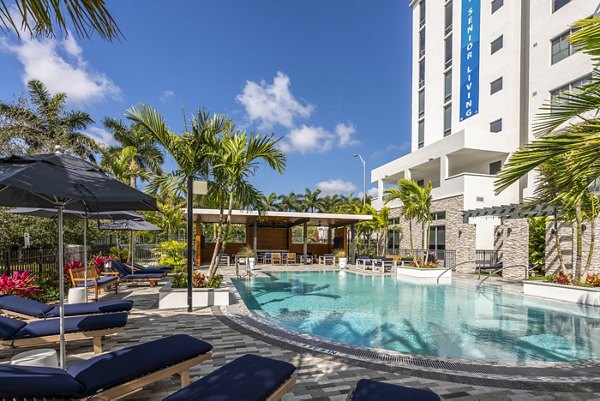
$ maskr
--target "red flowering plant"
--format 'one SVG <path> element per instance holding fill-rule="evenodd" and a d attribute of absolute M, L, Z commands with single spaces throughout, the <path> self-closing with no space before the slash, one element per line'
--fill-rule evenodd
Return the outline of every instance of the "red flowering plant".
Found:
<path fill-rule="evenodd" d="M 590 287 L 600 287 L 600 274 L 589 274 L 587 277 L 585 282 L 584 285 Z"/>
<path fill-rule="evenodd" d="M 557 274 L 547 276 L 546 281 L 549 282 L 558 284 L 569 285 L 573 285 L 573 279 L 571 274 L 563 274 L 564 273 L 560 272 Z"/>
<path fill-rule="evenodd" d="M 98 255 L 90 260 L 89 264 L 95 267 L 99 276 L 104 270 L 104 266 L 107 261 L 112 260 L 113 260 L 112 256 L 108 255 Z"/>
<path fill-rule="evenodd" d="M 22 272 L 14 271 L 11 277 L 5 274 L 0 276 L 0 295 L 11 294 L 26 298 L 32 299 L 39 295 L 42 290 L 39 286 L 35 284 L 36 277 L 30 274 L 28 270 Z"/>
<path fill-rule="evenodd" d="M 70 262 L 65 263 L 64 267 L 64 271 L 65 283 L 71 283 L 69 272 L 69 270 L 77 268 L 82 268 L 84 267 L 84 263 L 80 261 L 75 260 Z"/>

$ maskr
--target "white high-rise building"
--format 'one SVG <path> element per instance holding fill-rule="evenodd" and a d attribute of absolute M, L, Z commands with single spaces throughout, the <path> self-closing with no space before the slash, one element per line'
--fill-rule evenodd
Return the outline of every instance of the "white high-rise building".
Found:
<path fill-rule="evenodd" d="M 413 8 L 412 121 L 411 153 L 375 168 L 371 173 L 371 181 L 378 183 L 378 197 L 372 203 L 378 209 L 384 206 L 383 189 L 395 186 L 398 179 L 407 177 L 425 183 L 431 180 L 434 210 L 430 246 L 437 249 L 454 248 L 453 241 L 460 241 L 460 232 L 452 233 L 454 226 L 462 223 L 462 211 L 517 203 L 532 193 L 533 179 L 524 180 L 499 194 L 494 193 L 495 175 L 512 152 L 533 138 L 534 119 L 541 106 L 557 94 L 580 84 L 591 77 L 592 65 L 590 58 L 573 50 L 567 40 L 573 22 L 594 15 L 599 2 L 595 0 L 414 0 L 409 4 Z M 494 249 L 493 227 L 500 223 L 498 218 L 477 218 L 469 222 L 476 225 L 476 249 Z M 398 249 L 408 249 L 407 239 L 398 237 L 389 240 L 387 245 Z M 400 203 L 394 201 L 387 204 L 398 216 Z"/>

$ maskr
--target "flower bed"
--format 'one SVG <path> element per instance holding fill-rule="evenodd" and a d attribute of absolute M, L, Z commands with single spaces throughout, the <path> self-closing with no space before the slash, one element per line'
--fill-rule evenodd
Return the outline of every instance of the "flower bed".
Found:
<path fill-rule="evenodd" d="M 195 307 L 222 306 L 226 306 L 230 304 L 230 292 L 228 288 L 192 288 L 192 306 Z M 170 277 L 167 282 L 159 291 L 159 309 L 164 309 L 187 308 L 187 288 L 174 288 Z"/>
<path fill-rule="evenodd" d="M 552 283 L 546 282 L 524 281 L 523 284 L 523 291 L 524 295 L 540 297 L 567 302 L 595 306 L 600 306 L 600 288 L 594 287 L 587 287 Z"/>
<path fill-rule="evenodd" d="M 398 266 L 397 269 L 397 275 L 402 276 L 418 278 L 433 278 L 437 279 L 439 277 L 442 279 L 447 279 L 452 278 L 452 270 L 444 268 L 436 267 L 402 267 Z"/>

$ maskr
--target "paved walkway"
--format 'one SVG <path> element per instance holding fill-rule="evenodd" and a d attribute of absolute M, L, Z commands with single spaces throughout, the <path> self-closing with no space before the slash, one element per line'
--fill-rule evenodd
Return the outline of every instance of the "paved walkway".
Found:
<path fill-rule="evenodd" d="M 183 333 L 195 336 L 213 344 L 214 357 L 191 370 L 191 380 L 193 381 L 241 355 L 254 353 L 291 362 L 298 367 L 298 381 L 292 392 L 284 397 L 284 401 L 314 400 L 319 401 L 344 401 L 352 385 L 362 378 L 368 378 L 420 388 L 429 388 L 448 400 L 600 400 L 600 393 L 556 392 L 552 393 L 468 385 L 437 380 L 431 380 L 357 366 L 347 361 L 341 361 L 335 357 L 309 351 L 296 352 L 283 345 L 274 345 L 233 329 L 218 318 L 210 308 L 200 309 L 188 314 L 185 310 L 158 311 L 158 289 L 134 285 L 122 289 L 119 295 L 107 295 L 105 299 L 120 297 L 135 300 L 135 306 L 124 334 L 107 338 L 104 342 L 106 352 L 176 333 Z M 127 398 L 131 400 L 160 400 L 180 388 L 178 379 L 172 378 L 158 382 Z M 92 357 L 91 343 L 84 341 L 68 344 L 68 363 Z M 14 351 L 0 350 L 0 361 L 7 361 Z"/>

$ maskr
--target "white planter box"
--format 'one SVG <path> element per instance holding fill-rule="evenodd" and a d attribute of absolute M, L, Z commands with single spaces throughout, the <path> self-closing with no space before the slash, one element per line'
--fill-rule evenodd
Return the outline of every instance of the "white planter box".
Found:
<path fill-rule="evenodd" d="M 228 288 L 220 288 L 216 289 L 210 288 L 194 288 L 192 294 L 192 306 L 195 307 L 222 306 L 226 306 L 230 304 L 229 298 L 230 292 Z M 159 290 L 159 309 L 166 309 L 187 308 L 187 288 L 173 288 L 170 281 Z"/>
<path fill-rule="evenodd" d="M 523 284 L 523 291 L 524 295 L 527 295 L 546 298 L 560 301 L 595 306 L 600 306 L 600 288 L 591 288 L 540 282 L 528 282 L 526 280 Z"/>
<path fill-rule="evenodd" d="M 429 268 L 397 267 L 397 276 L 401 276 L 419 278 L 432 279 L 436 279 L 440 276 L 440 279 L 452 279 L 452 270 L 443 268 Z"/>

